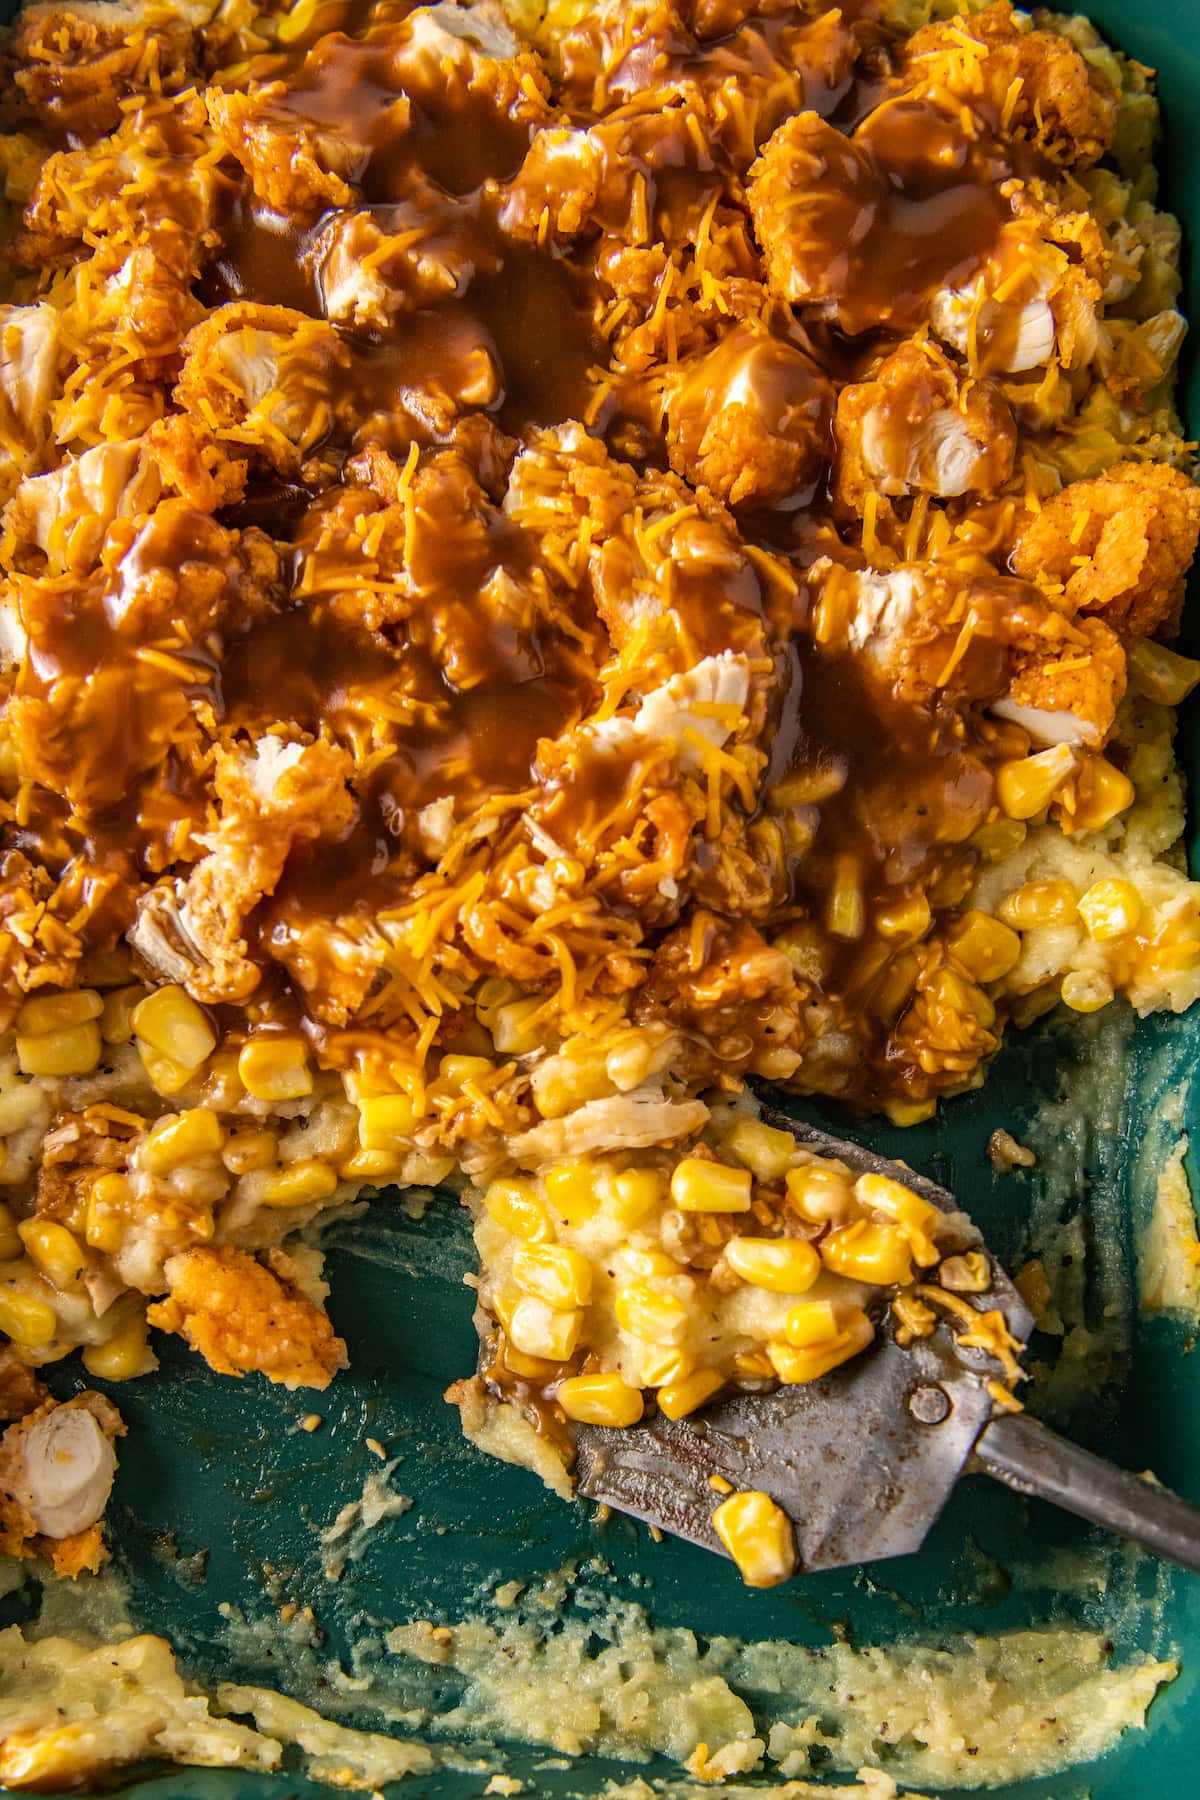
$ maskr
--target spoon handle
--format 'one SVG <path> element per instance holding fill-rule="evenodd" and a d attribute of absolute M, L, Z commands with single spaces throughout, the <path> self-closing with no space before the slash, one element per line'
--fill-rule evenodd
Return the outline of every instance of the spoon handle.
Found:
<path fill-rule="evenodd" d="M 976 1442 L 972 1467 L 986 1472 L 1015 1491 L 1046 1500 L 1078 1516 L 1127 1538 L 1200 1575 L 1200 1509 L 1153 1481 L 1125 1471 L 1064 1438 L 1026 1414 L 1002 1415 L 990 1422 Z"/>

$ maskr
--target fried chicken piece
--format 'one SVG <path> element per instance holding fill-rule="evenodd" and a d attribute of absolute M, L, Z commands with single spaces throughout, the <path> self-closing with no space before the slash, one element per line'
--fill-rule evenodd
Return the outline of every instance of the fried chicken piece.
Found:
<path fill-rule="evenodd" d="M 218 139 L 246 172 L 255 198 L 280 216 L 309 222 L 328 209 L 354 205 L 357 183 L 369 159 L 369 147 L 345 132 L 304 117 L 285 82 L 273 81 L 230 92 L 212 86 L 204 92 L 208 118 Z M 397 95 L 387 109 L 388 124 L 398 137 L 407 127 L 411 110 L 405 95 Z"/>
<path fill-rule="evenodd" d="M 1016 573 L 1054 588 L 1075 611 L 1099 614 L 1127 643 L 1151 635 L 1177 634 L 1186 578 L 1200 538 L 1200 491 L 1188 476 L 1161 463 L 1117 463 L 1101 476 L 1068 484 L 1023 525 L 1010 561 Z"/>
<path fill-rule="evenodd" d="M 142 898 L 128 940 L 159 975 L 183 983 L 196 998 L 207 1003 L 243 1001 L 259 985 L 262 970 L 251 959 L 243 932 L 246 919 L 264 897 L 273 893 L 294 847 L 340 836 L 353 821 L 356 807 L 346 785 L 353 766 L 349 753 L 323 741 L 305 745 L 263 736 L 250 753 L 219 753 L 214 784 L 220 823 L 204 841 L 206 853 L 185 877 L 159 883 Z"/>
<path fill-rule="evenodd" d="M 921 965 L 914 992 L 876 1059 L 894 1093 L 898 1091 L 907 1099 L 919 1101 L 939 1093 L 958 1091 L 967 1086 L 972 1073 L 998 1050 L 1001 1035 L 995 1008 L 982 988 L 948 965 L 940 944 L 921 945 L 917 952 Z"/>
<path fill-rule="evenodd" d="M 770 505 L 796 495 L 815 481 L 828 455 L 833 387 L 802 350 L 747 325 L 733 328 L 713 349 L 681 367 L 666 389 L 667 442 L 673 468 L 695 485 L 707 486 L 729 505 Z"/>
<path fill-rule="evenodd" d="M 727 0 L 697 7 L 668 0 L 604 0 L 556 38 L 555 52 L 562 66 L 562 93 L 575 112 L 590 112 L 596 105 L 603 116 L 632 107 L 650 89 L 663 107 L 678 111 L 680 102 L 705 120 L 705 133 L 723 149 L 736 169 L 743 172 L 758 148 L 783 119 L 825 99 L 846 78 L 858 50 L 855 38 L 839 13 L 831 8 L 811 17 L 791 0 L 768 5 L 729 4 Z"/>
<path fill-rule="evenodd" d="M 150 1324 L 183 1337 L 217 1373 L 236 1376 L 255 1370 L 287 1388 L 325 1389 L 337 1371 L 349 1365 L 344 1341 L 335 1335 L 326 1314 L 296 1288 L 286 1283 L 247 1253 L 226 1246 L 191 1249 L 169 1259 L 165 1270 L 170 1296 L 147 1309 Z"/>
<path fill-rule="evenodd" d="M 770 287 L 792 305 L 838 303 L 848 290 L 853 271 L 853 248 L 861 243 L 874 218 L 880 202 L 880 177 L 868 153 L 812 111 L 794 115 L 777 129 L 748 173 L 747 194 L 756 234 L 762 248 Z"/>
<path fill-rule="evenodd" d="M 1024 726 L 1039 746 L 1062 742 L 1098 748 L 1110 735 L 1127 682 L 1126 655 L 1119 637 L 1099 618 L 1082 617 L 1073 623 L 1072 634 L 1083 640 L 1072 645 L 1069 639 L 1057 648 L 1060 654 L 1048 657 L 1041 637 L 1027 647 L 1019 643 L 1014 652 L 1014 673 L 1007 695 L 991 707 L 993 713 Z"/>
<path fill-rule="evenodd" d="M 14 259 L 38 272 L 77 260 L 83 250 L 100 243 L 102 258 L 92 292 L 97 305 L 104 300 L 104 280 L 133 250 L 146 250 L 181 280 L 191 280 L 217 239 L 215 220 L 219 198 L 229 183 L 214 166 L 204 104 L 196 91 L 186 90 L 169 101 L 124 113 L 111 135 L 85 147 L 53 152 L 42 166 L 14 248 Z"/>
<path fill-rule="evenodd" d="M 1125 656 L 1112 632 L 1095 633 L 1057 611 L 1033 585 L 1001 577 L 966 576 L 938 565 L 909 564 L 890 572 L 854 571 L 823 561 L 809 573 L 820 585 L 819 612 L 846 620 L 844 637 L 822 631 L 820 639 L 827 651 L 852 653 L 875 685 L 898 706 L 926 713 L 979 706 L 1022 724 L 1038 742 L 1099 745 L 1110 734 L 1125 684 Z"/>
<path fill-rule="evenodd" d="M 69 135 L 88 142 L 116 127 L 131 96 L 176 92 L 196 75 L 196 34 L 182 14 L 163 10 L 150 22 L 138 5 L 91 0 L 72 0 L 66 7 L 57 0 L 37 0 L 18 13 L 9 52 L 22 113 L 35 119 L 59 140 Z"/>
<path fill-rule="evenodd" d="M 1101 72 L 1089 64 L 1062 33 L 1032 28 L 1018 20 L 1008 0 L 998 0 L 973 16 L 933 22 L 917 30 L 903 47 L 900 63 L 901 89 L 916 93 L 935 88 L 956 95 L 992 127 L 1033 143 L 1046 156 L 1066 167 L 1084 169 L 1098 160 L 1111 146 L 1115 134 L 1119 96 Z"/>
<path fill-rule="evenodd" d="M 0 1420 L 7 1422 L 20 1419 L 39 1408 L 48 1397 L 48 1390 L 10 1344 L 6 1344 L 0 1350 Z"/>
<path fill-rule="evenodd" d="M 696 1034 L 694 1053 L 700 1069 L 711 1056 L 713 1069 L 728 1074 L 760 1071 L 772 1079 L 786 1076 L 780 1058 L 787 1057 L 795 1068 L 804 1034 L 799 1012 L 800 996 L 792 963 L 782 950 L 772 948 L 752 925 L 730 922 L 710 913 L 698 912 L 659 943 L 644 987 L 637 996 L 634 1015 L 639 1023 L 668 1022 L 679 1031 Z"/>
<path fill-rule="evenodd" d="M 30 552 L 41 553 L 47 574 L 58 575 L 72 569 L 83 572 L 93 567 L 108 529 L 115 519 L 151 510 L 161 494 L 158 471 L 136 440 L 96 445 L 43 475 L 25 479 L 3 514 L 6 537 L 18 566 L 27 566 Z"/>
<path fill-rule="evenodd" d="M 0 1549 L 11 1556 L 26 1557 L 49 1554 L 58 1573 L 69 1576 L 97 1568 L 107 1555 L 98 1525 L 107 1504 L 117 1466 L 114 1440 L 126 1432 L 118 1410 L 101 1394 L 87 1390 L 66 1403 L 49 1398 L 8 1426 L 0 1440 Z"/>
<path fill-rule="evenodd" d="M 12 493 L 22 476 L 35 470 L 49 438 L 49 405 L 57 387 L 63 355 L 59 315 L 48 302 L 24 306 L 0 306 L 0 495 Z"/>
<path fill-rule="evenodd" d="M 1010 190 L 1010 203 L 1016 216 L 1002 225 L 978 272 L 962 286 L 941 288 L 932 295 L 928 317 L 937 336 L 971 361 L 979 374 L 1018 374 L 1046 366 L 1056 355 L 1065 369 L 1090 363 L 1101 344 L 1098 310 L 1109 273 L 1111 258 L 1095 220 L 1085 213 L 1063 212 L 1042 188 Z"/>
<path fill-rule="evenodd" d="M 1010 407 L 994 384 L 969 378 L 932 343 L 913 339 L 883 360 L 870 380 L 845 387 L 838 397 L 836 423 L 838 451 L 836 490 L 839 501 L 854 517 L 861 517 L 864 498 L 870 491 L 892 497 L 922 492 L 941 498 L 997 491 L 1013 472 L 1017 431 Z"/>
<path fill-rule="evenodd" d="M 183 344 L 184 363 L 174 391 L 176 403 L 225 440 L 255 449 L 283 475 L 296 473 L 305 454 L 330 433 L 349 382 L 350 353 L 332 326 L 284 307 L 235 301 L 214 310 L 189 333 Z"/>
<path fill-rule="evenodd" d="M 337 213 L 321 228 L 308 253 L 325 317 L 339 324 L 376 333 L 387 330 L 397 315 L 462 295 L 475 275 L 497 272 L 501 258 L 488 248 L 480 230 L 476 202 L 447 196 L 415 171 L 405 183 L 405 197 L 392 204 Z M 493 361 L 484 352 L 477 381 L 471 387 L 476 405 L 488 405 L 496 396 L 500 383 Z"/>
<path fill-rule="evenodd" d="M 177 413 L 155 421 L 143 439 L 146 454 L 158 469 L 161 481 L 199 512 L 211 514 L 239 500 L 244 492 L 247 474 L 247 462 L 233 456 L 209 429 L 187 413 Z"/>

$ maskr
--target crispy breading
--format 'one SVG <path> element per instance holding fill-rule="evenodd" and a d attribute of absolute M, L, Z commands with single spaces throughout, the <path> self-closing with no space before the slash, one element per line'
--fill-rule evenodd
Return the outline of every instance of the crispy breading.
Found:
<path fill-rule="evenodd" d="M 256 450 L 283 474 L 296 471 L 304 454 L 327 435 L 341 405 L 345 403 L 350 360 L 348 349 L 332 326 L 284 307 L 235 301 L 213 311 L 187 335 L 182 346 L 184 360 L 174 392 L 176 403 L 210 428 L 220 439 Z"/>
<path fill-rule="evenodd" d="M 1008 0 L 997 0 L 975 15 L 935 21 L 917 30 L 905 45 L 900 59 L 903 83 L 915 93 L 927 88 L 945 88 L 1016 136 L 1028 139 L 1044 154 L 1069 167 L 1086 168 L 1099 159 L 1111 145 L 1116 131 L 1118 95 L 1106 78 L 1059 32 L 1030 28 L 1017 18 Z"/>
<path fill-rule="evenodd" d="M 165 1267 L 170 1296 L 147 1309 L 150 1324 L 185 1338 L 217 1373 L 236 1376 L 255 1371 L 288 1388 L 325 1389 L 337 1371 L 347 1366 L 346 1345 L 335 1333 L 325 1313 L 297 1289 L 284 1282 L 248 1253 L 228 1247 L 191 1249 L 171 1258 Z"/>
<path fill-rule="evenodd" d="M 800 1012 L 801 995 L 791 961 L 783 951 L 770 946 L 753 926 L 734 923 L 699 911 L 660 942 L 633 1015 L 642 1022 L 661 1021 L 695 1037 L 694 1054 L 700 1064 L 729 1073 L 757 1070 L 761 1063 L 773 1074 L 772 1060 L 781 1052 L 794 1054 L 793 1068 L 805 1035 Z"/>
<path fill-rule="evenodd" d="M 790 344 L 744 325 L 729 332 L 713 349 L 680 366 L 665 392 L 668 445 L 673 467 L 695 485 L 707 486 L 733 508 L 744 504 L 770 505 L 797 495 L 816 480 L 830 450 L 829 424 L 833 406 L 833 387 L 808 356 Z"/>
<path fill-rule="evenodd" d="M 38 0 L 20 9 L 8 51 L 21 111 L 60 137 L 70 133 L 86 141 L 115 128 L 130 97 L 176 92 L 195 77 L 197 43 L 194 28 L 183 15 L 163 7 L 152 20 L 141 7 L 118 0 L 72 0 L 68 7 L 56 0 Z"/>
<path fill-rule="evenodd" d="M 1200 490 L 1186 473 L 1160 464 L 1122 462 L 1095 478 L 1071 483 L 1022 524 L 1011 558 L 1014 571 L 1062 596 L 1062 603 L 1076 611 L 1099 614 L 1126 642 L 1152 635 L 1172 636 L 1177 633 L 1186 577 L 1200 539 Z"/>
<path fill-rule="evenodd" d="M 5 1344 L 0 1350 L 0 1419 L 6 1423 L 23 1417 L 39 1408 L 48 1397 L 48 1390 L 11 1344 Z"/>
<path fill-rule="evenodd" d="M 829 245 L 850 246 L 861 236 L 864 217 L 869 219 L 878 201 L 878 174 L 866 151 L 812 111 L 798 113 L 779 126 L 748 173 L 747 194 L 771 289 L 793 305 L 839 302 L 846 290 L 853 263 L 846 254 L 829 255 Z"/>
<path fill-rule="evenodd" d="M 206 852 L 185 878 L 153 887 L 143 898 L 129 938 L 142 956 L 160 974 L 183 983 L 196 998 L 208 1002 L 244 1000 L 259 984 L 262 969 L 250 958 L 242 927 L 248 915 L 277 885 L 288 858 L 297 846 L 335 839 L 350 825 L 355 811 L 346 785 L 352 764 L 347 752 L 321 740 L 307 746 L 263 737 L 251 752 L 219 752 L 214 782 L 218 813 L 217 828 L 201 840 Z"/>
<path fill-rule="evenodd" d="M 321 128 L 287 106 L 288 88 L 278 80 L 237 91 L 209 88 L 204 95 L 208 118 L 217 138 L 247 173 L 255 198 L 282 216 L 311 220 L 326 209 L 351 206 L 357 196 L 353 182 L 366 163 L 368 149 L 343 132 Z M 409 110 L 407 101 L 399 95 L 390 110 L 395 129 L 403 129 Z"/>
<path fill-rule="evenodd" d="M 0 1551 L 22 1559 L 46 1554 L 58 1574 L 67 1577 L 97 1570 L 109 1555 L 95 1511 L 103 1509 L 116 1460 L 108 1446 L 127 1432 L 119 1411 L 105 1395 L 87 1389 L 65 1402 L 47 1396 L 31 1409 L 25 1407 L 0 1437 Z M 65 1422 L 71 1413 L 89 1414 L 99 1431 L 89 1426 L 90 1436 L 107 1461 L 100 1464 L 91 1508 L 84 1493 L 66 1499 L 65 1508 L 75 1519 L 63 1517 L 63 1497 L 57 1493 L 49 1496 L 37 1485 L 32 1433 L 42 1437 L 47 1421 Z M 49 1530 L 79 1521 L 79 1528 L 54 1537 Z"/>
<path fill-rule="evenodd" d="M 841 505 L 858 517 L 869 492 L 892 497 L 921 492 L 942 498 L 995 492 L 1011 478 L 1018 433 L 1011 409 L 994 382 L 971 379 L 929 340 L 911 340 L 883 359 L 868 381 L 845 386 L 838 396 L 836 420 L 837 456 L 836 492 Z"/>

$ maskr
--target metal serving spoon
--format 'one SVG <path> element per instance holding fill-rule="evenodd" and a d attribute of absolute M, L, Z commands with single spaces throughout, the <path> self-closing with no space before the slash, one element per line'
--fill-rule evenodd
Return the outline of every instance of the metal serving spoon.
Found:
<path fill-rule="evenodd" d="M 986 1383 L 1003 1373 L 986 1350 L 961 1346 L 949 1324 L 941 1321 L 932 1335 L 903 1348 L 883 1322 L 871 1348 L 813 1383 L 783 1387 L 769 1394 L 741 1394 L 674 1422 L 662 1417 L 620 1432 L 586 1425 L 578 1430 L 577 1491 L 723 1555 L 710 1515 L 728 1488 L 766 1491 L 787 1514 L 794 1528 L 798 1572 L 886 1559 L 918 1550 L 962 1472 L 985 1472 L 1022 1494 L 1038 1496 L 1200 1574 L 1200 1510 L 1151 1480 L 1120 1470 L 1023 1413 L 998 1413 Z M 890 1175 L 945 1212 L 960 1212 L 952 1194 L 912 1170 L 766 1108 L 761 1116 L 819 1154 L 838 1158 L 855 1172 Z M 1023 1345 L 1033 1325 L 1032 1316 L 1005 1271 L 989 1256 L 993 1280 L 987 1293 L 971 1296 L 981 1310 L 1000 1310 L 1013 1337 Z"/>

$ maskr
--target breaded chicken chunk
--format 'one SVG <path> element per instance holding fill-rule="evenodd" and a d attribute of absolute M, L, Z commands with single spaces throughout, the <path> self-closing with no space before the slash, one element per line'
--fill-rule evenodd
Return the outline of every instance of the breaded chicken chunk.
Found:
<path fill-rule="evenodd" d="M 970 378 L 935 345 L 919 338 L 902 345 L 881 363 L 870 380 L 846 386 L 838 396 L 836 431 L 838 452 L 836 489 L 841 505 L 858 515 L 868 491 L 894 497 L 923 492 L 942 499 L 970 493 L 995 493 L 1012 475 L 1017 433 L 1011 409 L 994 383 Z"/>
<path fill-rule="evenodd" d="M 330 207 L 347 207 L 355 201 L 355 182 L 365 166 L 370 151 L 343 131 L 324 129 L 287 105 L 288 89 L 283 81 L 255 85 L 246 91 L 205 90 L 208 117 L 218 139 L 247 173 L 254 196 L 265 206 L 285 217 L 309 220 Z M 390 108 L 399 132 L 408 121 L 408 100 L 399 95 Z"/>
<path fill-rule="evenodd" d="M 213 311 L 189 333 L 183 344 L 184 361 L 174 393 L 175 402 L 226 441 L 241 444 L 261 453 L 280 473 L 295 473 L 304 455 L 328 435 L 347 387 L 350 353 L 332 326 L 284 307 L 234 301 Z"/>
<path fill-rule="evenodd" d="M 110 1495 L 117 1464 L 114 1442 L 126 1429 L 117 1408 L 104 1395 L 86 1390 L 65 1403 L 48 1397 L 9 1426 L 0 1439 L 0 1550 L 17 1558 L 46 1554 L 59 1575 L 70 1578 L 84 1571 L 95 1571 L 107 1557 L 100 1522 Z"/>
<path fill-rule="evenodd" d="M 1066 604 L 1079 612 L 1099 614 L 1126 642 L 1153 635 L 1173 636 L 1177 632 L 1186 579 L 1200 536 L 1200 490 L 1186 474 L 1159 463 L 1118 463 L 1101 476 L 1068 484 L 1023 525 L 1011 558 L 1015 573 L 1060 591 Z"/>
<path fill-rule="evenodd" d="M 851 570 L 826 562 L 814 565 L 809 577 L 819 583 L 818 632 L 828 649 L 851 652 L 874 683 L 902 707 L 926 710 L 977 706 L 1022 724 L 1039 743 L 1069 742 L 1098 747 L 1110 733 L 1125 684 L 1125 655 L 1110 630 L 1094 631 L 1090 620 L 1076 623 L 1051 606 L 1034 585 L 999 577 L 966 576 L 943 566 L 913 563 L 887 573 Z M 820 627 L 822 615 L 847 621 L 841 641 Z"/>
<path fill-rule="evenodd" d="M 826 377 L 800 349 L 746 324 L 729 331 L 713 349 L 683 365 L 667 387 L 666 412 L 668 445 L 673 467 L 694 485 L 708 487 L 730 506 L 774 504 L 800 492 L 817 478 L 830 449 L 829 425 L 834 393 Z"/>
<path fill-rule="evenodd" d="M 481 246 L 475 205 L 443 194 L 431 181 L 407 181 L 405 197 L 395 204 L 337 212 L 322 226 L 308 253 L 326 318 L 357 330 L 385 331 L 397 314 L 431 306 L 463 294 L 475 275 L 496 272 L 501 259 Z M 494 397 L 496 378 L 493 370 L 490 390 L 481 390 L 476 404 L 487 405 Z"/>
<path fill-rule="evenodd" d="M 196 34 L 184 13 L 160 9 L 151 24 L 139 6 L 118 0 L 73 0 L 66 6 L 58 0 L 37 0 L 18 11 L 8 52 L 15 66 L 12 77 L 21 109 L 60 138 L 68 133 L 86 141 L 115 128 L 130 96 L 176 92 L 196 75 Z"/>
<path fill-rule="evenodd" d="M 880 195 L 878 174 L 869 156 L 855 142 L 811 111 L 794 115 L 777 129 L 750 170 L 747 187 L 750 210 L 772 289 L 788 302 L 799 305 L 835 303 L 846 293 L 854 266 L 853 253 L 873 221 Z"/>
<path fill-rule="evenodd" d="M 228 1247 L 193 1249 L 172 1257 L 165 1266 L 170 1296 L 147 1309 L 150 1324 L 185 1338 L 217 1374 L 236 1375 L 257 1371 L 284 1387 L 325 1389 L 336 1372 L 348 1366 L 346 1345 L 314 1302 L 245 1252 Z"/>
<path fill-rule="evenodd" d="M 346 784 L 353 764 L 347 751 L 321 741 L 306 746 L 264 736 L 251 752 L 218 754 L 214 786 L 220 822 L 207 841 L 207 852 L 184 878 L 159 884 L 144 894 L 129 938 L 144 960 L 169 980 L 181 982 L 196 998 L 209 1003 L 244 1000 L 259 984 L 262 970 L 250 959 L 243 931 L 246 918 L 265 896 L 272 894 L 294 847 L 336 837 L 351 824 L 355 808 Z"/>
<path fill-rule="evenodd" d="M 1116 126 L 1118 95 L 1102 73 L 1092 67 L 1061 32 L 1031 29 L 1006 0 L 997 0 L 972 17 L 933 22 L 916 31 L 904 47 L 900 65 L 902 86 L 910 91 L 948 90 L 993 126 L 1034 143 L 1043 154 L 1066 167 L 1085 168 L 1098 160 L 1112 144 Z"/>

